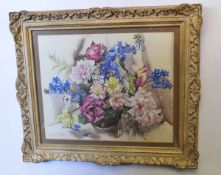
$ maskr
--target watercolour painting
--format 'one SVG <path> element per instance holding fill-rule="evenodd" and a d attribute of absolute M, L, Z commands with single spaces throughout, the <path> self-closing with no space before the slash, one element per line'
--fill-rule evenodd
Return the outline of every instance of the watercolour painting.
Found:
<path fill-rule="evenodd" d="M 90 140 L 113 141 L 128 141 L 145 142 L 149 143 L 154 142 L 162 142 L 173 143 L 173 105 L 174 45 L 174 32 L 147 32 L 145 33 L 121 33 L 68 35 L 38 35 L 38 44 L 42 94 L 45 132 L 46 139 Z"/>

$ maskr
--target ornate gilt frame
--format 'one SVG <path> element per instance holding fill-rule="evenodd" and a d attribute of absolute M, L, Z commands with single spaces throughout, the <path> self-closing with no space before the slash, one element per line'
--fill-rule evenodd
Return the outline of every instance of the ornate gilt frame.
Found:
<path fill-rule="evenodd" d="M 137 164 L 168 165 L 180 168 L 197 168 L 199 154 L 197 150 L 198 126 L 198 107 L 200 96 L 199 59 L 200 30 L 202 22 L 201 14 L 202 10 L 201 4 L 183 4 L 176 6 L 150 7 L 118 8 L 94 8 L 83 10 L 50 11 L 42 12 L 31 12 L 23 11 L 10 13 L 10 29 L 13 34 L 16 48 L 18 75 L 16 83 L 17 97 L 21 107 L 23 125 L 24 129 L 24 142 L 22 147 L 23 157 L 24 161 L 38 162 L 50 160 L 62 160 L 91 161 L 101 165 Z M 97 145 L 93 146 L 57 145 L 41 144 L 38 129 L 39 122 L 36 118 L 38 114 L 36 104 L 36 97 L 33 74 L 33 52 L 31 43 L 30 33 L 32 29 L 69 28 L 88 28 L 105 27 L 110 25 L 119 27 L 126 26 L 154 25 L 157 26 L 180 26 L 181 39 L 180 44 L 180 53 L 181 61 L 180 70 L 181 74 L 180 99 L 181 104 L 179 108 L 180 114 L 180 147 L 165 148 L 157 147 L 140 147 L 134 146 L 130 147 L 124 146 L 107 146 Z"/>

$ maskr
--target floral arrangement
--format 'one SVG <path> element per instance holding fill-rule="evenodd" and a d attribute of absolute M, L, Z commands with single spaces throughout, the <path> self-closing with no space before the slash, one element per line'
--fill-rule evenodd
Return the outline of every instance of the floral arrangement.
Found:
<path fill-rule="evenodd" d="M 73 125 L 79 129 L 81 125 L 77 125 L 78 123 L 85 124 L 90 124 L 95 127 L 104 128 L 111 128 L 118 137 L 124 132 L 129 132 L 131 129 L 136 132 L 141 133 L 145 132 L 158 125 L 165 119 L 161 109 L 157 103 L 154 93 L 154 89 L 168 89 L 172 88 L 172 85 L 168 79 L 169 75 L 168 71 L 161 69 L 157 69 L 151 70 L 149 65 L 145 64 L 129 70 L 129 69 L 125 62 L 139 52 L 144 52 L 143 40 L 140 34 L 134 36 L 135 41 L 134 44 L 129 44 L 118 41 L 118 43 L 109 49 L 104 45 L 100 43 L 96 43 L 92 42 L 90 46 L 86 49 L 84 54 L 75 58 L 75 62 L 71 68 L 72 70 L 69 74 L 69 79 L 63 81 L 57 76 L 53 77 L 47 89 L 45 89 L 45 93 L 50 94 L 61 94 L 65 103 L 75 105 L 68 109 L 64 109 L 62 113 L 58 115 L 59 122 L 61 122 L 64 127 L 70 127 Z M 78 110 L 78 116 L 76 113 Z"/>

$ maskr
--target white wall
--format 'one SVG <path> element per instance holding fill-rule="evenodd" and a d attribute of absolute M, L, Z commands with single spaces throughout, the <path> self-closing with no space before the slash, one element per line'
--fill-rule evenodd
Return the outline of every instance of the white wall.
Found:
<path fill-rule="evenodd" d="M 74 1 L 62 0 L 1 0 L 0 11 L 0 139 L 0 174 L 5 175 L 44 175 L 48 174 L 59 175 L 64 174 L 69 175 L 73 174 L 84 175 L 84 174 L 97 175 L 101 174 L 112 175 L 117 174 L 122 175 L 126 174 L 131 175 L 135 174 L 140 175 L 154 175 L 185 175 L 189 174 L 194 175 L 221 175 L 221 169 L 221 114 L 221 45 L 221 0 L 197 0 L 199 1 L 189 0 L 182 1 L 174 0 L 166 0 L 162 1 L 146 0 L 95 0 Z M 92 163 L 82 163 L 62 161 L 53 161 L 35 164 L 31 163 L 23 163 L 21 150 L 22 138 L 22 126 L 19 106 L 16 100 L 15 90 L 16 68 L 15 52 L 13 40 L 8 28 L 9 21 L 8 16 L 8 11 L 29 10 L 41 10 L 64 9 L 84 8 L 110 6 L 130 6 L 165 5 L 178 4 L 183 2 L 196 3 L 198 2 L 203 4 L 203 25 L 201 35 L 201 79 L 202 83 L 200 109 L 199 147 L 200 155 L 198 170 L 178 170 L 170 168 L 149 166 L 120 166 L 116 167 L 106 166 L 98 166 Z"/>

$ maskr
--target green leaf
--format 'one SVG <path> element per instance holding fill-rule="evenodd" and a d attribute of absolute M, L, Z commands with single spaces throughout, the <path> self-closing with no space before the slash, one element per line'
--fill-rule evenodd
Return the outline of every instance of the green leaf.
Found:
<path fill-rule="evenodd" d="M 137 34 L 135 35 L 134 35 L 133 39 L 137 40 L 141 40 L 142 39 L 141 34 Z"/>
<path fill-rule="evenodd" d="M 53 70 L 61 66 L 58 64 L 54 65 L 52 68 Z"/>
<path fill-rule="evenodd" d="M 85 40 L 83 37 L 82 39 L 80 39 L 78 43 L 75 51 L 74 50 L 74 55 L 73 55 L 75 59 L 75 56 L 78 56 L 83 48 Z"/>
<path fill-rule="evenodd" d="M 58 73 L 59 74 L 68 68 L 65 66 L 61 66 L 63 67 L 59 68 Z"/>
<path fill-rule="evenodd" d="M 78 85 L 82 90 L 89 91 L 89 87 L 85 84 L 78 84 Z"/>
<path fill-rule="evenodd" d="M 86 56 L 82 55 L 78 55 L 74 57 L 75 62 L 84 58 Z"/>
<path fill-rule="evenodd" d="M 130 97 L 132 95 L 133 95 L 136 90 L 135 83 L 135 75 L 129 73 L 128 75 L 129 89 L 128 89 Z"/>
<path fill-rule="evenodd" d="M 54 70 L 57 69 L 58 74 L 59 74 L 64 71 L 68 72 L 69 71 L 71 70 L 71 66 L 73 65 L 69 65 L 65 60 L 60 60 L 53 54 L 54 55 L 49 54 L 49 58 L 53 61 L 55 65 L 51 68 Z"/>
<path fill-rule="evenodd" d="M 105 110 L 105 117 L 106 119 L 110 118 L 114 118 L 116 114 L 116 113 L 112 108 L 108 108 L 110 109 Z"/>
<path fill-rule="evenodd" d="M 59 58 L 58 60 L 54 54 L 53 55 L 49 54 L 49 58 L 54 62 L 58 64 L 60 63 Z"/>
<path fill-rule="evenodd" d="M 123 70 L 125 70 L 127 72 L 129 71 L 127 70 L 123 61 L 119 60 L 119 63 Z"/>
<path fill-rule="evenodd" d="M 99 125 L 102 127 L 106 127 L 115 126 L 117 125 L 121 117 L 122 112 L 121 110 L 119 111 L 120 110 L 115 110 L 111 107 L 107 109 L 105 109 L 105 111 L 104 118 L 101 120 Z"/>
<path fill-rule="evenodd" d="M 49 89 L 44 89 L 44 93 L 46 94 L 50 94 L 50 93 Z"/>
<path fill-rule="evenodd" d="M 102 43 L 102 47 L 104 51 L 107 51 L 109 49 L 103 44 Z"/>
<path fill-rule="evenodd" d="M 79 115 L 79 123 L 84 124 L 86 124 L 87 123 L 85 117 L 83 115 Z"/>

